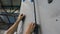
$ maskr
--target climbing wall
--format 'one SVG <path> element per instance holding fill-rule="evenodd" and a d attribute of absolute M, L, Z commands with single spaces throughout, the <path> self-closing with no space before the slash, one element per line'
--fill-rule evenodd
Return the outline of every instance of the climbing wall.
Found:
<path fill-rule="evenodd" d="M 40 27 L 41 26 L 39 30 L 40 33 L 38 34 L 42 33 L 40 34 L 60 34 L 60 3 L 59 5 L 60 1 L 60 0 L 35 0 L 36 13 L 37 23 Z M 26 0 L 22 1 L 22 2 L 20 14 L 22 13 L 26 15 L 25 21 L 24 24 L 24 31 L 23 31 L 24 33 L 30 23 L 33 22 L 35 22 L 34 13 L 34 8 L 33 3 L 29 0 Z M 40 29 L 41 29 L 41 30 L 40 31 Z"/>
<path fill-rule="evenodd" d="M 36 7 L 37 7 L 37 11 L 39 15 L 39 20 L 40 20 L 41 29 L 43 29 L 41 30 L 42 31 L 42 34 L 60 34 L 60 0 L 38 0 L 36 2 L 37 3 L 37 6 Z M 38 6 L 38 7 L 37 6 Z"/>
<path fill-rule="evenodd" d="M 21 9 L 20 10 L 20 14 L 23 14 L 21 13 L 25 14 L 26 17 L 24 21 L 24 25 L 23 22 L 21 23 L 25 26 L 24 27 L 23 29 L 25 29 L 23 31 L 24 33 L 31 22 L 35 22 L 34 13 L 34 6 L 32 1 L 30 0 L 22 0 Z M 19 29 L 18 29 L 19 31 L 21 30 Z M 20 26 L 19 25 L 19 27 L 20 27 Z"/>

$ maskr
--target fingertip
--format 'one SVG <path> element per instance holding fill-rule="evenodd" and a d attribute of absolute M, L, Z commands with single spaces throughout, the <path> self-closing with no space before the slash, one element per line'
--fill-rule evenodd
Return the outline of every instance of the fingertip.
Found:
<path fill-rule="evenodd" d="M 20 15 L 23 16 L 23 13 Z"/>

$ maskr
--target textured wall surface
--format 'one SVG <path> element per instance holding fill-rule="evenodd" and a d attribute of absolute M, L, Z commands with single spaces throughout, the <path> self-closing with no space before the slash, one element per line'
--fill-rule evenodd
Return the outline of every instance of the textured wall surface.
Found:
<path fill-rule="evenodd" d="M 54 0 L 50 3 L 48 3 L 48 0 L 35 0 L 36 4 L 36 7 L 37 19 L 38 24 L 42 25 L 41 26 L 42 32 L 42 34 L 60 34 L 60 3 L 59 5 L 60 1 L 60 0 Z M 34 19 L 33 12 L 33 8 L 30 8 L 34 6 L 32 4 L 31 6 L 29 2 L 26 2 L 22 4 L 23 8 L 24 8 L 26 9 L 22 9 L 21 13 L 24 13 L 26 16 L 25 24 L 25 28 L 23 29 L 26 29 L 27 25 L 28 27 L 29 22 L 34 21 L 33 17 Z M 28 10 L 28 8 L 29 8 L 29 9 Z"/>
<path fill-rule="evenodd" d="M 26 1 L 22 2 L 20 13 L 22 14 L 22 13 L 26 15 L 25 21 L 24 24 L 24 31 L 23 31 L 24 33 L 30 23 L 33 22 L 35 22 L 34 18 L 35 20 L 34 15 L 34 8 L 33 3 L 29 0 L 24 0 Z"/>
<path fill-rule="evenodd" d="M 38 1 L 39 13 L 41 14 L 39 14 L 41 22 L 42 32 L 42 34 L 60 34 L 60 0 L 53 0 L 49 5 L 48 0 L 38 0 L 37 3 Z"/>

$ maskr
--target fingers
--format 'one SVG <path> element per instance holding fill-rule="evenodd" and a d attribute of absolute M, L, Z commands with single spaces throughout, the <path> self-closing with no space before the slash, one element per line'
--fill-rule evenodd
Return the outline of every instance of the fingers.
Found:
<path fill-rule="evenodd" d="M 24 18 L 24 16 L 26 15 L 22 14 L 18 16 L 18 20 L 19 18 L 20 20 Z"/>
<path fill-rule="evenodd" d="M 33 31 L 35 27 L 35 23 L 31 22 L 28 27 L 26 31 L 26 34 L 30 34 L 32 31 L 33 33 Z"/>
<path fill-rule="evenodd" d="M 34 32 L 33 31 L 35 27 L 35 23 L 31 23 L 30 25 L 31 27 L 30 28 L 30 32 Z"/>
<path fill-rule="evenodd" d="M 35 28 L 35 24 L 32 22 L 30 25 L 30 29 L 34 29 Z"/>

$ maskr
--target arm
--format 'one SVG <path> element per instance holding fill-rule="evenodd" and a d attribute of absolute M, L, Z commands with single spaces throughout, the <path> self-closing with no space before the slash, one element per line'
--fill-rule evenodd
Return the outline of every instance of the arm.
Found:
<path fill-rule="evenodd" d="M 31 34 L 33 31 L 35 27 L 35 24 L 33 23 L 31 23 L 28 27 L 26 31 L 25 30 L 25 34 Z"/>
<path fill-rule="evenodd" d="M 20 16 L 19 14 L 17 21 L 7 30 L 6 34 L 13 34 L 16 29 L 18 26 L 19 22 L 23 19 L 24 15 L 22 13 Z"/>

